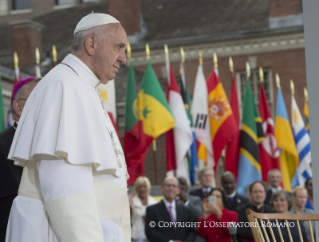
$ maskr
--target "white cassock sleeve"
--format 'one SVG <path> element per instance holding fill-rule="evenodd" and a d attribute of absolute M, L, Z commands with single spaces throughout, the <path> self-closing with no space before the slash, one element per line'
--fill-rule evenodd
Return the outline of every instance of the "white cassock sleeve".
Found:
<path fill-rule="evenodd" d="M 45 203 L 44 206 L 49 218 L 49 222 L 52 226 L 56 236 L 60 242 L 85 242 L 90 241 L 99 242 L 103 242 L 103 234 L 99 218 L 98 211 L 93 190 L 93 180 L 92 167 L 86 166 L 78 166 L 69 164 L 62 160 L 43 160 L 38 163 L 38 167 L 40 186 Z"/>

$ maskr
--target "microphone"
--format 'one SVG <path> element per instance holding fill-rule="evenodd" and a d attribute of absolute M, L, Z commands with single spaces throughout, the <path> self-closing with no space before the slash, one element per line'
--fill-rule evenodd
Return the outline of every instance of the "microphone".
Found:
<path fill-rule="evenodd" d="M 231 236 L 232 240 L 232 242 L 237 242 L 236 233 L 237 235 L 237 227 L 235 222 L 230 222 L 228 225 L 228 230 Z"/>

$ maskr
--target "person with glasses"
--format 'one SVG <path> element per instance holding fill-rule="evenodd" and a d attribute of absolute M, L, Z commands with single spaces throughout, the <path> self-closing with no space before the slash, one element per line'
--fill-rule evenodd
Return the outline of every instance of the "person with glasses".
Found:
<path fill-rule="evenodd" d="M 204 213 L 200 220 L 200 225 L 197 229 L 197 234 L 201 237 L 205 238 L 207 242 L 208 241 L 218 241 L 231 242 L 232 239 L 227 226 L 227 223 L 233 222 L 237 222 L 238 216 L 236 212 L 226 209 L 225 207 L 227 203 L 226 197 L 223 190 L 219 188 L 213 188 L 209 194 L 203 200 L 203 205 Z M 209 198 L 211 195 L 215 197 L 215 204 L 210 202 Z"/>
<path fill-rule="evenodd" d="M 10 211 L 13 201 L 17 195 L 22 173 L 22 167 L 14 165 L 14 161 L 7 159 L 16 129 L 26 102 L 30 94 L 35 87 L 41 79 L 34 76 L 32 76 L 21 80 L 14 86 L 11 97 L 11 104 L 12 108 L 13 118 L 15 122 L 14 125 L 8 128 L 0 133 L 0 201 L 0 242 L 4 242 L 5 238 L 7 225 L 9 218 Z"/>
<path fill-rule="evenodd" d="M 190 191 L 189 194 L 195 196 L 200 197 L 202 201 L 206 195 L 209 194 L 212 188 L 213 180 L 213 171 L 211 168 L 207 167 L 206 167 L 204 168 L 198 172 L 198 178 L 200 182 L 201 186 L 201 188 L 195 189 Z"/>
<path fill-rule="evenodd" d="M 194 223 L 190 226 L 185 226 L 186 221 L 190 223 L 194 222 L 191 212 L 188 208 L 181 205 L 176 202 L 176 197 L 180 191 L 179 184 L 177 178 L 173 177 L 168 177 L 164 179 L 161 189 L 164 198 L 158 203 L 154 205 L 149 206 L 146 210 L 145 227 L 145 231 L 147 239 L 152 242 L 191 242 L 195 241 L 196 235 L 196 227 Z M 184 226 L 180 225 L 184 224 Z"/>

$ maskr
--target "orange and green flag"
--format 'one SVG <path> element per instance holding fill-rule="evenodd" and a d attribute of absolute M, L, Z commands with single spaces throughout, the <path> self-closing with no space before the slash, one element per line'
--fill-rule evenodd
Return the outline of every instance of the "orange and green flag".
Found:
<path fill-rule="evenodd" d="M 207 80 L 209 119 L 211 134 L 212 145 L 214 157 L 215 164 L 217 163 L 223 149 L 228 142 L 232 141 L 237 134 L 238 130 L 238 126 L 236 123 L 234 116 L 223 87 L 217 75 L 217 69 L 210 74 Z M 214 168 L 216 171 L 216 166 Z"/>
<path fill-rule="evenodd" d="M 138 118 L 142 121 L 143 125 L 143 133 L 155 139 L 162 134 L 173 128 L 175 126 L 175 122 L 168 104 L 165 97 L 164 93 L 162 89 L 152 67 L 148 61 L 138 96 Z"/>

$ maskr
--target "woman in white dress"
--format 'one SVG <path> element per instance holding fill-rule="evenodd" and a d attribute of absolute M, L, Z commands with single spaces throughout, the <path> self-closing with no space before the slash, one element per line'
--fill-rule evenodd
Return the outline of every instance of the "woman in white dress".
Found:
<path fill-rule="evenodd" d="M 132 216 L 132 232 L 131 230 L 132 237 L 132 241 L 142 242 L 143 241 L 147 241 L 146 238 L 144 228 L 146 208 L 147 207 L 156 203 L 158 202 L 152 197 L 149 194 L 151 187 L 151 186 L 150 182 L 148 178 L 144 176 L 140 176 L 135 182 L 134 187 L 134 192 L 135 194 L 131 202 Z"/>

